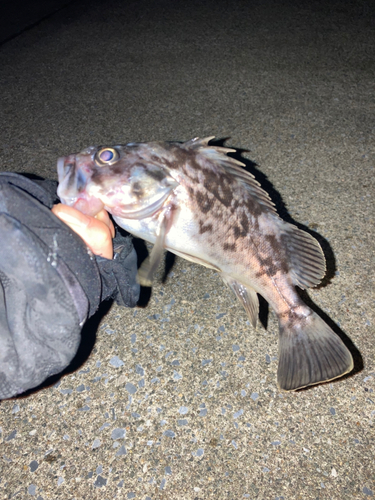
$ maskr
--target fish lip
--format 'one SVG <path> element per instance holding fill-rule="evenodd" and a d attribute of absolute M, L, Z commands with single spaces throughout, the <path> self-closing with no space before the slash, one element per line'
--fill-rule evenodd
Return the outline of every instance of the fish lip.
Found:
<path fill-rule="evenodd" d="M 57 166 L 58 178 L 59 182 L 61 182 L 63 178 L 64 172 L 64 165 L 65 161 L 64 157 L 60 157 L 59 159 L 58 157 Z"/>
<path fill-rule="evenodd" d="M 61 156 L 57 161 L 57 175 L 59 180 L 59 184 L 61 184 L 68 176 L 72 170 L 75 170 L 76 165 L 76 161 L 74 157 L 70 156 Z"/>
<path fill-rule="evenodd" d="M 62 196 L 65 188 L 64 184 L 66 184 L 66 180 L 69 174 L 75 167 L 75 160 L 71 157 L 60 157 L 57 161 L 57 168 L 58 178 L 59 184 L 57 190 L 57 195 L 60 199 L 62 203 L 72 207 L 77 200 L 77 197 L 72 197 Z"/>
<path fill-rule="evenodd" d="M 74 206 L 74 205 L 78 199 L 79 198 L 62 198 L 60 197 L 61 202 L 66 205 L 71 207 Z"/>

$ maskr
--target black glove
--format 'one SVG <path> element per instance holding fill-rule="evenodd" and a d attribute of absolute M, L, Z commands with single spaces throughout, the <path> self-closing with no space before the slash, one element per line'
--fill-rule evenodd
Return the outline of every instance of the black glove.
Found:
<path fill-rule="evenodd" d="M 102 300 L 113 297 L 119 304 L 134 307 L 139 295 L 139 286 L 136 282 L 137 258 L 130 237 L 117 236 L 114 240 L 114 260 L 93 256 L 81 238 L 50 211 L 56 200 L 56 181 L 33 181 L 18 174 L 0 173 L 0 399 L 8 398 L 37 386 L 50 376 L 63 370 L 70 362 L 76 353 L 79 345 L 81 328 L 87 318 L 94 314 Z"/>

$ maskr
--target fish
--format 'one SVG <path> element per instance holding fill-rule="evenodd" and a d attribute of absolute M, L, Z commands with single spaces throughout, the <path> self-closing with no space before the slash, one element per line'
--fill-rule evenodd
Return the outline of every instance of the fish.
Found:
<path fill-rule="evenodd" d="M 319 243 L 313 236 L 280 218 L 271 199 L 252 175 L 243 168 L 245 164 L 227 155 L 237 150 L 210 144 L 214 136 L 201 139 L 195 138 L 185 142 L 148 142 L 109 146 L 89 147 L 79 153 L 59 158 L 57 166 L 59 182 L 57 193 L 63 203 L 92 215 L 105 208 L 120 227 L 154 245 L 148 258 L 142 264 L 138 272 L 138 279 L 141 285 L 151 286 L 154 274 L 166 249 L 178 256 L 216 271 L 233 292 L 245 310 L 254 329 L 259 315 L 259 294 L 268 302 L 277 316 L 279 328 L 279 347 L 277 383 L 280 390 L 291 391 L 333 380 L 353 371 L 353 359 L 351 353 L 340 338 L 317 313 L 304 303 L 296 288 L 304 289 L 318 285 L 326 272 L 325 258 Z"/>

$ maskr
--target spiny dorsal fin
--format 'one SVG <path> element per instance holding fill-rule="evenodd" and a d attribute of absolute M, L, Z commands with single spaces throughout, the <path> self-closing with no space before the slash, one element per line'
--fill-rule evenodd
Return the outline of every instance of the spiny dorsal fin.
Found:
<path fill-rule="evenodd" d="M 211 146 L 207 143 L 215 137 L 211 136 L 203 139 L 195 138 L 180 145 L 185 149 L 189 150 L 193 149 L 207 160 L 214 162 L 216 167 L 222 168 L 229 174 L 233 175 L 245 188 L 253 197 L 257 199 L 259 203 L 276 213 L 275 207 L 268 194 L 261 188 L 259 183 L 255 180 L 254 176 L 243 168 L 245 164 L 231 157 L 227 156 L 227 153 L 236 152 L 235 149 L 218 146 Z"/>
<path fill-rule="evenodd" d="M 207 147 L 208 143 L 216 137 L 214 136 L 207 136 L 209 137 L 202 138 L 196 137 L 192 139 L 181 144 L 181 148 L 182 147 L 186 149 L 197 149 L 203 147 Z"/>

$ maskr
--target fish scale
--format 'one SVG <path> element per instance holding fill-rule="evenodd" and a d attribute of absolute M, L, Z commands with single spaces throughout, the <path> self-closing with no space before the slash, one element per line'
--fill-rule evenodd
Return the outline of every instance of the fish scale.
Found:
<path fill-rule="evenodd" d="M 166 249 L 188 260 L 216 270 L 245 309 L 253 326 L 256 327 L 259 308 L 258 294 L 262 295 L 275 311 L 279 324 L 279 346 L 278 385 L 281 390 L 294 390 L 340 377 L 353 369 L 353 358 L 343 342 L 320 317 L 305 304 L 297 293 L 295 287 L 305 288 L 317 285 L 325 274 L 325 259 L 319 244 L 311 235 L 286 222 L 279 217 L 270 198 L 251 174 L 242 168 L 242 163 L 226 154 L 235 150 L 208 144 L 213 137 L 202 139 L 196 138 L 184 143 L 168 142 L 133 143 L 124 145 L 93 147 L 58 160 L 59 187 L 58 194 L 62 202 L 93 216 L 103 207 L 111 213 L 118 224 L 132 234 L 155 244 L 149 256 L 138 271 L 139 283 L 150 287 L 154 274 Z"/>

